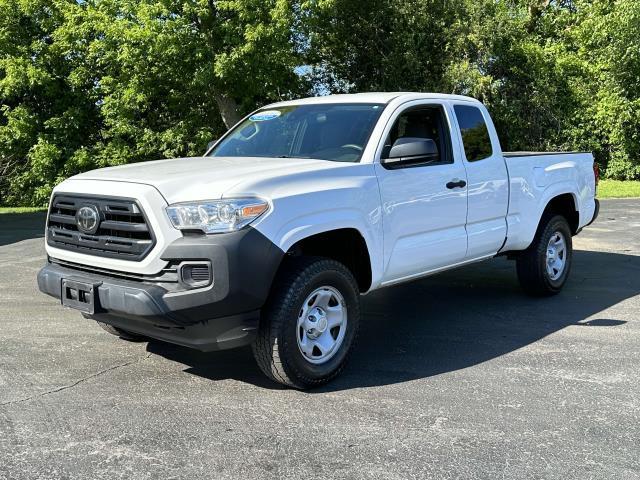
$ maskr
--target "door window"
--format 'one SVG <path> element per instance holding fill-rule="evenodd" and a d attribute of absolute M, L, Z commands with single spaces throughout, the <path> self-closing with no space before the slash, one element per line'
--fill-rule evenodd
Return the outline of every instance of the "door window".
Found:
<path fill-rule="evenodd" d="M 437 155 L 435 159 L 428 162 L 429 165 L 440 164 L 453 163 L 453 158 L 451 152 L 451 146 L 448 127 L 445 120 L 444 112 L 441 106 L 437 105 L 430 106 L 419 106 L 408 109 L 399 115 L 390 131 L 385 143 L 381 158 L 386 158 L 393 145 L 400 139 L 416 139 L 433 140 L 437 148 Z"/>
<path fill-rule="evenodd" d="M 466 159 L 470 162 L 478 161 L 492 156 L 493 151 L 489 134 L 482 112 L 477 107 L 465 105 L 455 105 L 454 109 L 461 132 Z"/>

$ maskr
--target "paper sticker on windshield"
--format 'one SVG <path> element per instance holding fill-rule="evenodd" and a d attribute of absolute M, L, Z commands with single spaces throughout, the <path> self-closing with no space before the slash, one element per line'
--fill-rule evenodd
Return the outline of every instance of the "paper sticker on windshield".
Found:
<path fill-rule="evenodd" d="M 281 115 L 281 111 L 275 110 L 271 110 L 267 111 L 259 112 L 255 114 L 254 114 L 249 117 L 250 120 L 255 122 L 271 120 L 280 116 Z"/>

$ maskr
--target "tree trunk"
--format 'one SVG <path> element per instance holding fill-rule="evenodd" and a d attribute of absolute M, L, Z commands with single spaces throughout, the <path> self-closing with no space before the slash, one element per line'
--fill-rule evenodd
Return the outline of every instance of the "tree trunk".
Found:
<path fill-rule="evenodd" d="M 241 117 L 238 111 L 237 103 L 233 98 L 223 94 L 216 94 L 215 99 L 222 118 L 224 123 L 227 128 L 230 128 L 240 121 Z"/>

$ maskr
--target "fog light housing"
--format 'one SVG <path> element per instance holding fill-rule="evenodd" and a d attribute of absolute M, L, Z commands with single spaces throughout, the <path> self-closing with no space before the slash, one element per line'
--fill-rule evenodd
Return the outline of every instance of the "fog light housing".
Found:
<path fill-rule="evenodd" d="M 180 283 L 181 283 L 189 288 L 203 288 L 213 283 L 213 277 L 212 268 L 210 262 L 198 261 L 181 262 L 178 270 Z"/>

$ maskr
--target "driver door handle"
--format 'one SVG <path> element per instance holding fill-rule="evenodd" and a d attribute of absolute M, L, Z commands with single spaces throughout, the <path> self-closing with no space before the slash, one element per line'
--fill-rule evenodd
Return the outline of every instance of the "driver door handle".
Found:
<path fill-rule="evenodd" d="M 446 184 L 447 189 L 462 188 L 466 186 L 466 181 L 455 178 L 454 179 Z"/>

